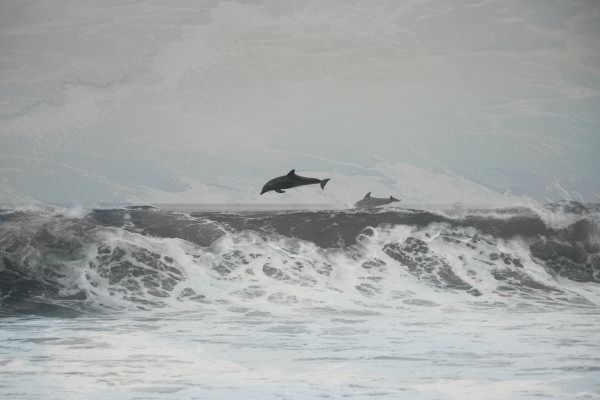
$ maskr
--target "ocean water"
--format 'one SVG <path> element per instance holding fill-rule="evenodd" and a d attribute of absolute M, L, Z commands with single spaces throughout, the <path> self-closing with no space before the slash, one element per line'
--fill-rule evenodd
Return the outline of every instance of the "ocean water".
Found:
<path fill-rule="evenodd" d="M 565 202 L 538 209 L 517 208 L 438 211 L 392 208 L 377 210 L 227 210 L 177 207 L 163 208 L 137 207 L 87 210 L 7 208 L 0 211 L 0 396 L 6 398 L 43 399 L 311 399 L 315 398 L 456 399 L 600 399 L 600 265 L 599 206 Z"/>

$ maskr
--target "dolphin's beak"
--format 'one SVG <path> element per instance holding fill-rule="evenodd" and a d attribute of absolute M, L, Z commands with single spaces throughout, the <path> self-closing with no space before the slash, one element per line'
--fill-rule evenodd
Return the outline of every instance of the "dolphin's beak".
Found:
<path fill-rule="evenodd" d="M 266 192 L 265 188 L 263 188 L 260 193 L 261 195 L 265 193 Z"/>

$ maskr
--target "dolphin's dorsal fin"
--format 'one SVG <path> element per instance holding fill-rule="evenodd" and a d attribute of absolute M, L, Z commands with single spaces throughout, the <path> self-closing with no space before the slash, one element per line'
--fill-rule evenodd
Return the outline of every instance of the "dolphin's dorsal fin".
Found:
<path fill-rule="evenodd" d="M 391 194 L 390 196 L 390 200 L 395 200 L 395 199 Z"/>
<path fill-rule="evenodd" d="M 369 192 L 363 197 L 366 198 L 370 198 L 371 196 L 371 192 Z"/>
<path fill-rule="evenodd" d="M 297 175 L 295 173 L 295 169 L 293 169 L 286 175 L 289 176 L 293 176 Z"/>

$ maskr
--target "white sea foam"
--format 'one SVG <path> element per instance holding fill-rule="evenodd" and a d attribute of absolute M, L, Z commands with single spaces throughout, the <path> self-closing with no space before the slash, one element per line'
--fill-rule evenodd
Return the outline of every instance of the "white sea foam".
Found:
<path fill-rule="evenodd" d="M 158 306 L 179 309 L 197 308 L 199 302 L 205 307 L 213 309 L 242 307 L 258 311 L 283 313 L 294 312 L 307 308 L 362 309 L 370 310 L 384 303 L 388 308 L 419 302 L 446 304 L 481 302 L 499 302 L 508 306 L 537 301 L 564 303 L 584 301 L 599 305 L 589 285 L 573 284 L 568 286 L 531 257 L 528 240 L 522 238 L 502 239 L 482 234 L 473 228 L 458 228 L 442 223 L 419 229 L 409 226 L 382 227 L 373 229 L 369 236 L 360 236 L 357 244 L 345 249 L 324 249 L 309 241 L 248 231 L 226 234 L 209 246 L 204 247 L 179 239 L 150 237 L 116 228 L 98 228 L 93 231 L 93 243 L 82 258 L 66 262 L 61 271 L 67 275 L 61 279 L 63 296 L 82 290 L 89 294 L 87 301 L 103 307 L 132 309 Z M 404 242 L 411 237 L 427 246 L 428 254 L 416 255 L 430 261 L 419 260 L 427 267 L 414 270 L 385 251 L 386 245 Z M 444 266 L 449 267 L 456 278 L 479 292 L 481 296 L 475 297 L 445 281 Z"/>

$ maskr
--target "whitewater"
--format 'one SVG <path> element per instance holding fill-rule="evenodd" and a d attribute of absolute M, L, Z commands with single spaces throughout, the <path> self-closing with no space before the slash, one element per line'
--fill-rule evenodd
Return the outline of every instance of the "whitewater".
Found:
<path fill-rule="evenodd" d="M 30 399 L 311 399 L 315 398 L 456 399 L 600 399 L 600 206 L 565 201 L 535 208 L 426 210 L 392 207 L 379 210 L 241 210 L 227 211 L 130 207 L 78 210 L 59 208 L 5 208 L 0 210 L 0 397 Z"/>

